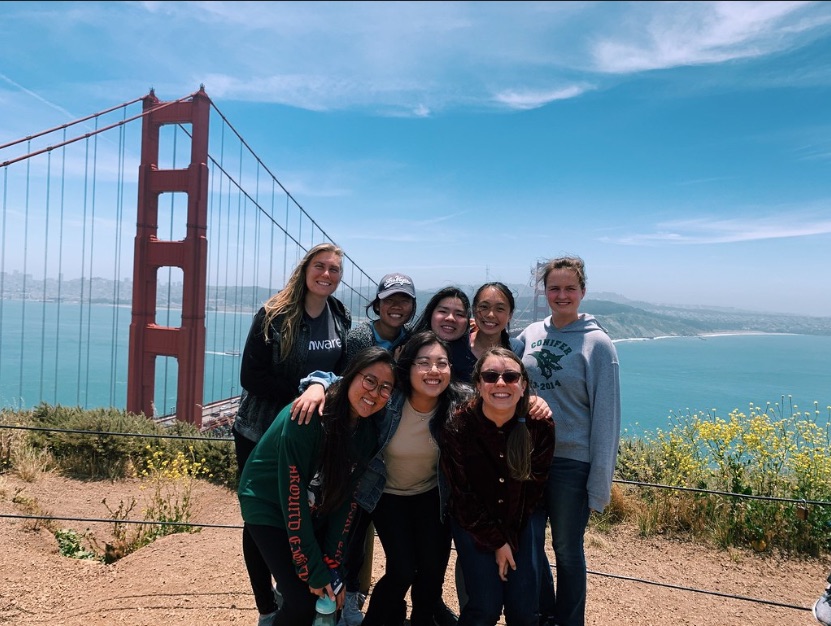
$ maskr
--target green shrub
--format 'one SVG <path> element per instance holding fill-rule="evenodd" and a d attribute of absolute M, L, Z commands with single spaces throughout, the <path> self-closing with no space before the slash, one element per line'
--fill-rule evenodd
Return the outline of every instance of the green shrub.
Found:
<path fill-rule="evenodd" d="M 154 450 L 163 450 L 172 457 L 178 452 L 187 453 L 204 460 L 205 472 L 204 479 L 234 489 L 236 485 L 236 462 L 233 443 L 227 440 L 212 438 L 191 424 L 177 422 L 170 426 L 161 425 L 141 415 L 136 415 L 115 409 L 100 409 L 86 410 L 75 407 L 53 406 L 41 404 L 31 412 L 31 425 L 40 428 L 56 430 L 30 432 L 28 439 L 33 447 L 49 450 L 58 468 L 65 474 L 76 478 L 116 480 L 136 475 L 147 463 L 148 443 L 152 444 Z M 90 432 L 59 432 L 63 430 Z M 124 434 L 142 435 L 146 436 L 124 436 Z"/>
<path fill-rule="evenodd" d="M 776 548 L 815 556 L 831 550 L 831 506 L 808 505 L 806 501 L 831 502 L 831 406 L 824 415 L 815 403 L 812 411 L 804 411 L 784 401 L 762 408 L 751 403 L 747 414 L 735 409 L 725 420 L 712 411 L 670 415 L 671 429 L 646 435 L 643 440 L 621 442 L 617 474 L 620 479 L 750 496 L 754 499 L 692 491 L 643 488 L 640 495 L 647 505 L 638 523 L 642 532 L 682 532 L 709 539 L 722 546 L 749 546 L 760 551 Z M 789 501 L 803 499 L 802 503 Z"/>
<path fill-rule="evenodd" d="M 615 484 L 610 505 L 602 515 L 592 515 L 592 525 L 601 530 L 621 521 L 633 519 L 643 535 L 681 533 L 725 547 L 747 546 L 760 551 L 776 549 L 815 556 L 831 552 L 831 506 L 820 504 L 831 502 L 831 406 L 821 413 L 816 402 L 812 411 L 804 411 L 784 401 L 763 408 L 750 403 L 748 413 L 735 410 L 722 419 L 713 410 L 670 415 L 670 427 L 638 438 L 621 440 L 616 475 L 619 480 L 671 486 L 677 489 Z M 204 432 L 181 421 L 165 427 L 147 418 L 112 409 L 85 410 L 42 404 L 31 412 L 0 412 L 0 471 L 11 469 L 21 450 L 44 451 L 60 471 L 79 478 L 115 479 L 153 474 L 154 495 L 144 512 L 148 521 L 186 522 L 190 512 L 190 486 L 196 477 L 234 490 L 237 484 L 234 442 Z M 185 532 L 190 527 L 165 524 L 128 531 L 128 515 L 136 505 L 134 501 L 109 510 L 116 525 L 116 541 L 105 549 L 104 560 L 112 561 L 168 532 Z M 29 425 L 51 430 L 29 432 L 2 428 L 2 424 Z M 163 472 L 178 463 L 180 477 L 174 481 Z M 87 433 L 66 433 L 59 430 L 92 431 Z M 751 500 L 729 494 L 756 496 Z M 183 458 L 190 464 L 185 472 Z M 124 436 L 118 433 L 149 436 Z"/>
<path fill-rule="evenodd" d="M 10 428 L 4 428 L 4 426 L 26 426 L 31 425 L 31 412 L 6 409 L 0 410 L 0 473 L 5 472 L 12 468 L 14 459 L 18 451 L 28 440 L 28 435 L 27 431 Z"/>
<path fill-rule="evenodd" d="M 71 529 L 58 529 L 54 534 L 58 543 L 59 550 L 62 555 L 71 558 L 90 560 L 98 560 L 99 558 L 94 552 L 85 548 L 82 543 L 83 536 Z"/>
<path fill-rule="evenodd" d="M 115 480 L 134 475 L 134 464 L 143 454 L 145 441 L 140 438 L 105 433 L 137 433 L 141 434 L 162 433 L 161 428 L 145 417 L 132 415 L 115 409 L 101 409 L 85 410 L 78 407 L 51 406 L 42 403 L 32 411 L 32 426 L 57 430 L 34 432 L 29 436 L 33 446 L 49 449 L 62 472 L 71 477 Z M 86 431 L 91 433 L 59 432 L 61 430 Z"/>

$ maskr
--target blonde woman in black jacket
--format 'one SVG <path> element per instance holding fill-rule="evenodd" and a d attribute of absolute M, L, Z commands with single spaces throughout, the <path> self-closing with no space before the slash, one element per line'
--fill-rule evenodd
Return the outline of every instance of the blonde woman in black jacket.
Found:
<path fill-rule="evenodd" d="M 351 317 L 341 301 L 333 296 L 341 281 L 343 251 L 332 243 L 324 243 L 311 248 L 293 271 L 284 289 L 270 298 L 254 317 L 243 352 L 240 376 L 243 393 L 232 431 L 235 443 L 239 476 L 254 447 L 282 409 L 291 403 L 293 418 L 320 409 L 320 385 L 314 385 L 298 398 L 299 380 L 316 370 L 341 374 L 346 364 L 346 338 L 351 325 Z M 260 624 L 269 624 L 278 608 L 270 572 L 249 533 L 243 530 L 243 553 L 260 618 Z"/>

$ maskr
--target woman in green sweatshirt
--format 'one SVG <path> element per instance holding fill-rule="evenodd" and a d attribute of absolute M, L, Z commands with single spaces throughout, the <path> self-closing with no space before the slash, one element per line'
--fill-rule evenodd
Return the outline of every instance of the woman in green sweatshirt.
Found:
<path fill-rule="evenodd" d="M 378 438 L 373 420 L 365 419 L 384 408 L 394 386 L 394 360 L 389 352 L 379 347 L 370 347 L 358 354 L 338 381 L 328 388 L 322 418 L 302 427 L 290 419 L 291 403 L 283 409 L 253 449 L 241 475 L 238 493 L 243 520 L 277 583 L 284 602 L 274 617 L 274 626 L 310 624 L 314 617 L 316 598 L 326 595 L 336 600 L 339 609 L 343 602 L 340 571 L 345 545 L 356 507 L 352 498 L 355 484 L 375 451 Z"/>

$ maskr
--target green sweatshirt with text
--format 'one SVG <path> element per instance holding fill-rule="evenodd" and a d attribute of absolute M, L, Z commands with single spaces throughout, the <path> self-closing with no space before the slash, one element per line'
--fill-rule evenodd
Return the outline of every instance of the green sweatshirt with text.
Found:
<path fill-rule="evenodd" d="M 240 478 L 238 494 L 242 516 L 245 523 L 279 527 L 287 532 L 298 577 L 314 588 L 321 588 L 331 582 L 329 569 L 340 566 L 356 505 L 351 497 L 335 510 L 324 516 L 319 515 L 322 480 L 319 470 L 323 438 L 322 420 L 316 419 L 305 425 L 300 425 L 290 419 L 291 404 L 281 411 L 256 445 L 246 463 Z M 368 459 L 373 453 L 377 438 L 371 419 L 359 419 L 351 442 L 353 458 Z M 346 472 L 354 473 L 354 466 L 342 468 Z M 353 485 L 359 476 L 352 476 Z"/>

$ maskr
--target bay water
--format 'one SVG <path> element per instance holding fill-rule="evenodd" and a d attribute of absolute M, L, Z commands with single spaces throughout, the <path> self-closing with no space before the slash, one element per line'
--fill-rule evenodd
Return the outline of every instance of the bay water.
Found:
<path fill-rule="evenodd" d="M 734 408 L 747 413 L 750 403 L 763 407 L 776 404 L 795 405 L 800 411 L 813 410 L 815 401 L 825 416 L 831 401 L 831 336 L 776 334 L 739 334 L 617 341 L 621 381 L 623 437 L 669 428 L 670 414 L 712 410 L 725 419 Z M 127 357 L 129 346 L 130 308 L 108 305 L 4 300 L 0 302 L 0 407 L 29 408 L 41 402 L 88 408 L 126 406 Z M 253 312 L 208 312 L 206 316 L 206 355 L 204 393 L 205 403 L 240 395 L 239 372 L 241 355 Z M 175 405 L 177 368 L 174 358 L 158 358 L 156 365 L 155 405 L 159 414 L 171 413 Z M 180 312 L 167 310 L 156 317 L 159 324 L 178 326 Z"/>
<path fill-rule="evenodd" d="M 701 411 L 713 413 L 725 419 L 736 409 L 748 416 L 750 404 L 762 407 L 779 405 L 787 410 L 813 411 L 815 401 L 825 420 L 831 403 L 831 336 L 776 334 L 732 334 L 695 337 L 675 337 L 646 340 L 624 340 L 615 342 L 620 364 L 623 435 L 639 435 L 659 428 L 667 430 L 670 415 Z"/>

